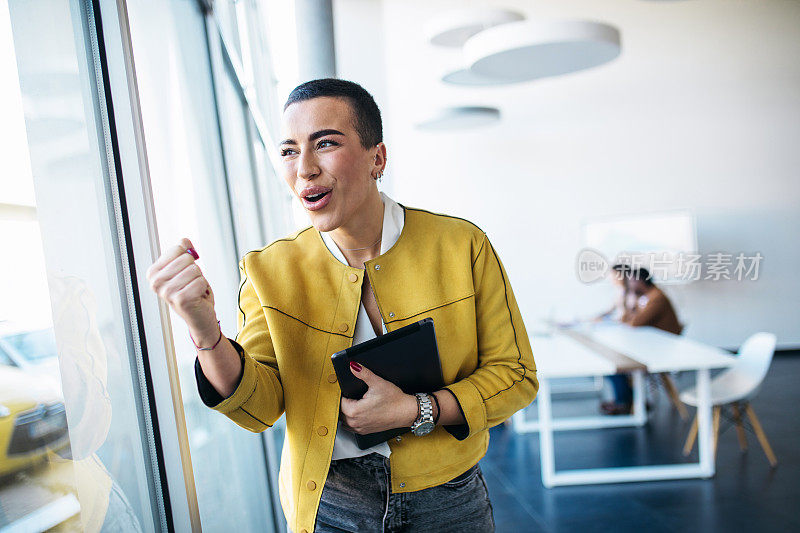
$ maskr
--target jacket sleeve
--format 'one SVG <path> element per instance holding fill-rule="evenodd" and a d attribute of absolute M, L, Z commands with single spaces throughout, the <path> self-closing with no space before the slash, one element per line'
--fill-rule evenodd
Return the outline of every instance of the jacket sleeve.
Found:
<path fill-rule="evenodd" d="M 284 396 L 276 356 L 267 323 L 261 303 L 245 268 L 245 257 L 239 263 L 241 281 L 239 293 L 239 312 L 237 316 L 237 337 L 231 343 L 239 354 L 243 367 L 242 377 L 237 387 L 229 397 L 223 398 L 208 381 L 203 373 L 198 360 L 195 361 L 195 373 L 201 398 L 206 405 L 224 414 L 240 426 L 254 432 L 260 432 L 271 426 L 284 413 Z"/>
<path fill-rule="evenodd" d="M 534 400 L 539 387 L 532 351 L 525 327 L 505 270 L 486 235 L 472 265 L 477 322 L 478 366 L 471 375 L 446 387 L 455 396 L 464 415 L 467 424 L 444 426 L 457 440 L 462 440 L 479 432 L 499 424 Z"/>

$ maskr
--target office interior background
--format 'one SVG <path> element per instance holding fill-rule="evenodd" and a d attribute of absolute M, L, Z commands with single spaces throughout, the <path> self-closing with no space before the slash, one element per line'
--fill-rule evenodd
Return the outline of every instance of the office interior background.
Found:
<path fill-rule="evenodd" d="M 403 204 L 466 218 L 486 231 L 504 262 L 552 400 L 552 416 L 594 416 L 608 386 L 590 372 L 558 375 L 546 358 L 557 328 L 594 317 L 614 301 L 614 289 L 607 279 L 586 279 L 581 252 L 595 252 L 604 269 L 626 245 L 699 257 L 704 263 L 697 277 L 658 277 L 685 327 L 680 340 L 733 355 L 711 368 L 711 379 L 735 365 L 743 344 L 757 332 L 775 335 L 769 370 L 749 397 L 761 423 L 747 424 L 749 448 L 743 453 L 735 420 L 723 415 L 714 453 L 682 450 L 693 425 L 694 405 L 685 419 L 658 380 L 643 376 L 648 418 L 628 427 L 553 431 L 530 430 L 542 413 L 539 399 L 511 422 L 491 429 L 491 445 L 483 462 L 498 531 L 654 531 L 800 530 L 800 456 L 797 451 L 800 350 L 800 245 L 800 3 L 795 0 L 517 0 L 497 1 L 416 0 L 0 0 L 0 247 L 0 531 L 287 531 L 277 494 L 278 465 L 284 438 L 283 422 L 259 435 L 247 432 L 201 403 L 193 378 L 195 350 L 184 323 L 149 289 L 145 272 L 162 250 L 188 236 L 201 254 L 200 265 L 213 288 L 224 333 L 235 335 L 240 256 L 309 224 L 281 178 L 277 146 L 283 101 L 295 84 L 329 75 L 358 82 L 373 94 L 382 112 L 389 165 L 379 188 Z M 558 469 L 606 469 L 713 461 L 717 471 L 685 478 L 576 483 L 543 473 L 542 446 L 554 448 Z M 552 46 L 553 73 L 523 76 L 526 48 L 542 51 L 534 31 L 556 32 L 582 27 L 587 49 Z M 530 39 L 511 60 L 495 52 L 500 75 L 473 72 L 473 56 L 502 42 L 504 27 L 516 25 Z M 667 371 L 681 393 L 701 384 L 690 365 Z M 700 414 L 700 447 L 709 450 L 711 419 Z M 760 436 L 766 436 L 778 465 L 761 449 Z M 736 269 L 738 256 L 750 260 L 745 277 Z M 592 65 L 579 64 L 593 54 L 606 57 Z"/>

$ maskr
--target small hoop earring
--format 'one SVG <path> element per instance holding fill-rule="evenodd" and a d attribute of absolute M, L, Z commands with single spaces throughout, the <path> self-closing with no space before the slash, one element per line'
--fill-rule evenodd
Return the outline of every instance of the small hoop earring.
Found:
<path fill-rule="evenodd" d="M 377 175 L 374 178 L 374 180 L 380 183 L 382 182 L 383 171 L 378 171 Z"/>

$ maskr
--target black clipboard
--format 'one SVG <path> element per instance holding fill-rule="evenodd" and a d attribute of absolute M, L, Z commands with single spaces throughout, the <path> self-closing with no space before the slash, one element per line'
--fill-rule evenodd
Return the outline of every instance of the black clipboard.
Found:
<path fill-rule="evenodd" d="M 367 390 L 367 384 L 353 375 L 349 367 L 351 361 L 361 364 L 382 378 L 392 382 L 408 394 L 420 392 L 431 392 L 441 389 L 444 385 L 433 320 L 429 317 L 338 352 L 331 356 L 335 372 L 344 397 L 352 399 L 361 399 Z M 364 435 L 354 434 L 359 448 L 363 450 L 410 431 L 408 426 Z"/>

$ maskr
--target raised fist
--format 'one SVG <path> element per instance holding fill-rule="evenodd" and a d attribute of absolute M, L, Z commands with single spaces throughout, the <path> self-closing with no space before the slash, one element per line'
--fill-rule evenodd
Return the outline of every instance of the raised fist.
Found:
<path fill-rule="evenodd" d="M 182 238 L 179 244 L 168 249 L 148 268 L 146 275 L 152 289 L 178 313 L 188 325 L 195 341 L 202 346 L 210 340 L 212 344 L 217 338 L 219 332 L 214 305 L 214 293 L 196 261 L 199 257 L 189 238 Z"/>

